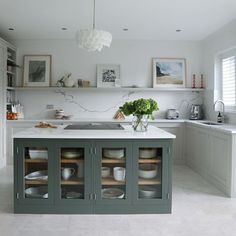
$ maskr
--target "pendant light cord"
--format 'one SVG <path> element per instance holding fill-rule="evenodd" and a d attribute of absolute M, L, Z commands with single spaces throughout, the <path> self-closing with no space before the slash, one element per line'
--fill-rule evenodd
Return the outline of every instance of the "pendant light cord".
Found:
<path fill-rule="evenodd" d="M 93 29 L 95 29 L 95 0 L 94 0 L 93 13 Z"/>

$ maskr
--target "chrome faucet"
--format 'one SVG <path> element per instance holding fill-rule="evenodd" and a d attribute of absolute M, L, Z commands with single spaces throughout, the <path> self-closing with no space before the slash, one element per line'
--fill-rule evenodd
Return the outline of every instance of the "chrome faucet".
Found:
<path fill-rule="evenodd" d="M 224 123 L 225 115 L 225 105 L 223 101 L 221 100 L 216 100 L 213 106 L 214 109 L 214 111 L 217 103 L 221 103 L 222 105 L 223 110 L 222 113 L 222 121 L 219 121 L 217 118 L 217 122 L 221 123 L 220 122 Z"/>

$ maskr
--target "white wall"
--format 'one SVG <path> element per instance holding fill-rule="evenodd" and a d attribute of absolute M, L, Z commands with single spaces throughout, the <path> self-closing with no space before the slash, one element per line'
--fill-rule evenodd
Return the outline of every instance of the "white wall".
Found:
<path fill-rule="evenodd" d="M 214 69 L 215 59 L 217 55 L 218 54 L 223 52 L 234 47 L 236 47 L 236 18 L 235 20 L 231 22 L 219 30 L 202 41 L 203 55 L 203 66 L 204 74 L 206 78 L 206 84 L 207 90 L 205 93 L 205 98 L 204 103 L 206 107 L 206 111 L 208 111 L 208 115 L 209 119 L 216 119 L 217 113 L 213 112 L 214 94 Z M 236 114 L 227 114 L 230 123 L 235 123 L 236 125 Z"/>
<path fill-rule="evenodd" d="M 175 57 L 186 58 L 187 62 L 187 86 L 191 86 L 191 78 L 193 73 L 200 75 L 202 72 L 202 52 L 200 43 L 191 41 L 155 41 L 133 40 L 114 40 L 110 49 L 106 49 L 99 53 L 89 53 L 83 50 L 79 49 L 73 40 L 16 40 L 14 43 L 18 50 L 18 63 L 22 65 L 23 55 L 30 54 L 52 54 L 52 85 L 66 73 L 71 72 L 74 79 L 83 78 L 81 79 L 90 80 L 92 85 L 96 86 L 96 64 L 104 64 L 108 63 L 121 64 L 121 78 L 123 86 L 127 86 L 136 85 L 144 87 L 152 87 L 152 57 Z M 116 110 L 127 98 L 127 93 L 115 92 L 81 92 L 79 95 L 78 92 L 68 92 L 74 96 L 73 104 L 65 100 L 63 96 L 52 91 L 20 91 L 19 98 L 24 105 L 26 118 L 32 118 L 36 117 L 45 118 L 52 115 L 45 110 L 46 104 L 54 104 L 56 108 L 63 108 L 67 113 L 74 114 L 75 117 L 98 117 L 111 118 Z M 152 97 L 158 99 L 160 110 L 164 111 L 168 108 L 181 108 L 183 116 L 186 116 L 187 102 L 199 95 L 188 92 L 186 93 L 167 92 L 141 92 L 131 95 L 130 99 L 141 97 Z M 78 103 L 87 109 L 101 111 L 99 112 L 86 112 L 74 103 Z M 160 111 L 159 117 L 164 116 Z M 104 110 L 111 108 L 107 113 Z M 20 82 L 22 76 L 20 74 Z"/>

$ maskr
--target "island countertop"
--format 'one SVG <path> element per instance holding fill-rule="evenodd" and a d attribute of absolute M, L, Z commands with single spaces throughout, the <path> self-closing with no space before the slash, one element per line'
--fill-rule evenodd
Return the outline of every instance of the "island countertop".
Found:
<path fill-rule="evenodd" d="M 64 130 L 65 126 L 58 126 L 58 128 L 29 128 L 22 131 L 18 132 L 13 135 L 13 138 L 31 138 L 54 139 L 174 139 L 177 137 L 172 134 L 154 126 L 150 125 L 147 132 L 138 132 L 134 131 L 131 125 L 122 125 L 124 128 L 124 130 Z"/>

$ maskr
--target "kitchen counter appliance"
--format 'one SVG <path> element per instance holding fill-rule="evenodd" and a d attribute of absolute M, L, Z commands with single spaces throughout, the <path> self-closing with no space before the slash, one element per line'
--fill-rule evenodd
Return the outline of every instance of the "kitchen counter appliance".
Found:
<path fill-rule="evenodd" d="M 179 117 L 179 111 L 175 109 L 168 109 L 167 111 L 166 118 L 169 119 L 178 119 Z"/>
<path fill-rule="evenodd" d="M 203 118 L 202 107 L 201 105 L 193 104 L 192 104 L 190 112 L 190 120 L 201 120 Z"/>

